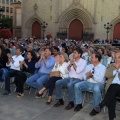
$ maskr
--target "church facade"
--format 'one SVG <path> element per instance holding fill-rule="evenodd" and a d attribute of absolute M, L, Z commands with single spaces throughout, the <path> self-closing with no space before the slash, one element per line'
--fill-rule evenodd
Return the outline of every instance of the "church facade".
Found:
<path fill-rule="evenodd" d="M 42 38 L 46 36 L 47 35 L 51 35 L 54 37 L 63 38 L 67 38 L 79 40 L 84 39 L 100 39 L 98 38 L 104 39 L 108 38 L 109 39 L 120 39 L 120 0 L 23 0 L 22 3 L 22 37 L 28 37 L 35 36 L 38 38 Z"/>

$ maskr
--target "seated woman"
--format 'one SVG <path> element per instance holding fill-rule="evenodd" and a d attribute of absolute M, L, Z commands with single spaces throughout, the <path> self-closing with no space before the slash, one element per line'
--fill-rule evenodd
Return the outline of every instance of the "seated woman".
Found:
<path fill-rule="evenodd" d="M 89 48 L 88 51 L 88 56 L 86 56 L 86 59 L 87 65 L 90 64 L 91 64 L 91 57 L 94 52 L 94 49 L 93 48 Z"/>
<path fill-rule="evenodd" d="M 116 53 L 115 56 L 115 63 L 109 65 L 107 70 L 106 72 L 106 76 L 108 79 L 107 85 L 106 86 L 106 90 L 108 87 L 108 89 L 104 98 L 102 102 L 95 108 L 94 108 L 97 113 L 99 113 L 102 109 L 105 105 L 106 106 L 108 107 L 109 119 L 110 120 L 114 120 L 114 119 L 116 116 L 115 112 L 116 102 L 116 98 L 119 97 L 120 97 L 120 52 L 118 53 Z"/>
<path fill-rule="evenodd" d="M 7 61 L 8 63 L 8 58 L 7 54 L 11 53 L 10 52 L 10 50 L 6 51 L 5 52 L 5 48 L 2 46 L 0 46 L 0 81 L 3 82 L 4 80 L 4 73 L 8 70 L 6 66 Z"/>
<path fill-rule="evenodd" d="M 57 62 L 54 67 L 51 73 L 55 71 L 59 71 L 60 72 L 60 76 L 54 76 L 53 74 L 53 76 L 49 78 L 49 80 L 39 92 L 37 93 L 36 98 L 38 98 L 42 96 L 43 92 L 47 89 L 49 89 L 48 99 L 47 104 L 50 104 L 52 100 L 52 96 L 55 86 L 55 82 L 58 80 L 68 77 L 68 74 L 65 73 L 66 66 L 68 61 L 68 55 L 65 53 L 61 53 L 60 56 L 59 63 Z"/>
<path fill-rule="evenodd" d="M 2 68 L 6 68 L 6 64 L 8 61 L 7 52 L 6 54 L 5 50 L 3 46 L 0 46 L 0 70 Z"/>
<path fill-rule="evenodd" d="M 23 88 L 25 80 L 26 82 L 27 77 L 28 77 L 33 74 L 34 74 L 35 70 L 36 56 L 34 52 L 33 51 L 29 51 L 27 55 L 27 59 L 24 60 L 26 61 L 20 61 L 20 65 L 22 70 L 22 72 L 20 72 L 16 75 L 15 80 L 16 88 L 16 92 L 18 92 L 17 97 L 21 97 L 25 95 L 23 94 L 24 90 L 24 88 Z"/>

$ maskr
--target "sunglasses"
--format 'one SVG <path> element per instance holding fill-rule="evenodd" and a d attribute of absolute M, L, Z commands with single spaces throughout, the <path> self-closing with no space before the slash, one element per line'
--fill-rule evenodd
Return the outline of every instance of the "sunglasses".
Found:
<path fill-rule="evenodd" d="M 95 69 L 93 67 L 92 72 L 93 75 L 95 70 Z"/>

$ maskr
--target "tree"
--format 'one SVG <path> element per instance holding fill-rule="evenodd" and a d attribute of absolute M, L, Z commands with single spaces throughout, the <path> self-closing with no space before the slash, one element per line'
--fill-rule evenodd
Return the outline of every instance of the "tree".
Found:
<path fill-rule="evenodd" d="M 12 32 L 13 26 L 13 22 L 12 18 L 1 18 L 0 21 L 1 25 L 1 29 L 6 28 L 10 29 Z"/>

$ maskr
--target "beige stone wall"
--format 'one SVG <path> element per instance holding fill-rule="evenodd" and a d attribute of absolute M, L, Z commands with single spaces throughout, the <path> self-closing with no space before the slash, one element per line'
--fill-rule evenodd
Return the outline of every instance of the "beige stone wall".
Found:
<path fill-rule="evenodd" d="M 32 27 L 32 23 L 36 21 L 41 22 L 46 21 L 48 24 L 48 26 L 46 30 L 46 34 L 51 34 L 55 37 L 57 32 L 61 31 L 62 30 L 67 30 L 68 32 L 69 25 L 72 20 L 76 18 L 81 20 L 81 23 L 82 21 L 84 27 L 84 31 L 91 32 L 89 33 L 93 32 L 95 35 L 95 39 L 97 38 L 101 38 L 106 39 L 106 31 L 104 28 L 104 24 L 108 22 L 112 23 L 113 25 L 113 27 L 108 37 L 112 39 L 113 33 L 113 29 L 116 23 L 120 22 L 120 0 L 23 0 L 22 3 L 22 37 L 30 37 L 32 33 L 31 32 Z M 37 5 L 38 6 L 34 8 L 35 2 Z"/>
<path fill-rule="evenodd" d="M 21 3 L 19 2 L 12 4 L 13 8 L 13 37 L 18 37 L 19 36 L 20 38 L 21 34 L 21 22 L 22 24 L 21 19 L 22 19 L 21 16 L 22 15 L 21 10 Z"/>

